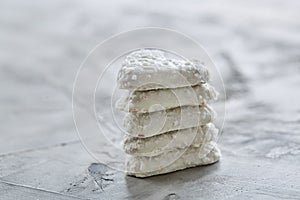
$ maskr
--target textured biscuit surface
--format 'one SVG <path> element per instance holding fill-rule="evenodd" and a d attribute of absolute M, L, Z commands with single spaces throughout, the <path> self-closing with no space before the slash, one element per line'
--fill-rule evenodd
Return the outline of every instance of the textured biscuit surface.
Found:
<path fill-rule="evenodd" d="M 162 174 L 197 166 L 211 164 L 216 162 L 220 159 L 221 155 L 220 151 L 217 146 L 215 142 L 210 142 L 205 144 L 198 148 L 190 147 L 186 149 L 173 151 L 157 156 L 152 157 L 136 156 L 128 156 L 126 162 L 126 171 L 127 175 L 130 175 L 138 177 L 146 177 L 155 175 Z"/>
<path fill-rule="evenodd" d="M 182 106 L 195 105 L 199 105 L 208 103 L 213 101 L 217 99 L 218 94 L 213 87 L 208 84 L 201 84 L 190 87 L 186 87 L 170 89 L 166 89 L 145 91 L 134 91 L 125 93 L 122 97 L 117 103 L 117 108 L 123 111 L 128 112 L 139 112 L 137 113 L 153 112 L 172 108 Z"/>
<path fill-rule="evenodd" d="M 190 86 L 206 82 L 208 82 L 210 77 L 207 68 L 198 62 L 193 62 L 182 60 L 166 58 L 164 52 L 157 50 L 138 50 L 140 51 L 135 51 L 127 56 L 124 62 L 122 67 L 119 72 L 118 77 L 118 84 L 120 89 L 137 90 L 149 90 L 167 88 L 174 88 L 181 87 Z"/>
<path fill-rule="evenodd" d="M 125 116 L 124 120 L 124 124 L 125 130 L 128 134 L 137 137 L 149 137 L 171 131 L 175 130 L 188 128 L 195 127 L 207 124 L 211 122 L 215 119 L 216 115 L 215 111 L 207 105 L 205 106 L 189 106 L 179 107 L 162 111 L 147 113 L 129 113 Z"/>
<path fill-rule="evenodd" d="M 147 138 L 143 138 L 133 137 L 127 134 L 124 138 L 124 144 L 123 148 L 126 153 L 131 155 L 146 156 L 154 156 L 166 152 L 185 148 L 189 146 L 196 147 L 200 147 L 204 142 L 217 141 L 218 131 L 212 123 L 205 125 L 205 126 L 179 130 L 169 132 L 155 136 Z"/>

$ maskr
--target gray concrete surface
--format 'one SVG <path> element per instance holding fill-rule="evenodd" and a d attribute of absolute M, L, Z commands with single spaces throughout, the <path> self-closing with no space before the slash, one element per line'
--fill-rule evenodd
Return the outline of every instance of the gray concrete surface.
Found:
<path fill-rule="evenodd" d="M 300 2 L 295 0 L 279 1 L 280 0 L 228 1 L 139 1 L 135 0 L 121 1 L 32 1 L 7 0 L 0 3 L 0 178 L 0 199 L 183 199 L 300 199 L 300 90 Z M 82 145 L 76 133 L 72 115 L 72 86 L 78 67 L 91 48 L 106 38 L 119 32 L 142 26 L 157 26 L 171 28 L 188 34 L 205 46 L 222 73 L 228 95 L 225 126 L 219 142 L 223 155 L 221 161 L 215 165 L 194 168 L 169 174 L 143 179 L 129 177 L 94 160 Z M 99 146 L 98 154 L 108 157 L 113 149 L 109 146 Z"/>

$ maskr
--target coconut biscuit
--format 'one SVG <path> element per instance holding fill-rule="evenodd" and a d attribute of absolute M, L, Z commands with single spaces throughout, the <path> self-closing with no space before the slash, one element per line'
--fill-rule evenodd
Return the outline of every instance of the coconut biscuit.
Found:
<path fill-rule="evenodd" d="M 128 156 L 125 164 L 126 168 L 126 174 L 138 177 L 146 177 L 161 174 L 163 174 L 192 167 L 211 164 L 216 162 L 220 159 L 221 155 L 220 151 L 215 142 L 210 142 L 197 148 L 191 147 L 181 150 L 168 152 L 164 154 L 159 154 L 161 155 L 151 157 L 139 156 Z"/>
<path fill-rule="evenodd" d="M 200 62 L 193 62 L 181 59 L 180 60 L 176 59 L 167 58 L 163 52 L 158 50 L 139 50 L 135 51 L 127 56 L 119 72 L 117 81 L 120 89 L 135 90 L 142 90 L 140 91 L 148 90 L 168 88 L 173 88 L 189 86 L 196 85 L 202 83 L 209 82 L 210 76 L 207 68 L 203 66 Z"/>
<path fill-rule="evenodd" d="M 146 138 L 133 137 L 129 135 L 124 135 L 124 141 L 123 148 L 126 153 L 131 155 L 142 156 L 154 156 L 160 154 L 164 152 L 173 151 L 177 149 L 183 149 L 190 146 L 193 147 L 200 147 L 204 143 L 212 141 L 217 141 L 218 129 L 211 123 L 208 124 L 201 127 L 197 127 L 179 130 L 169 132 L 152 137 Z"/>

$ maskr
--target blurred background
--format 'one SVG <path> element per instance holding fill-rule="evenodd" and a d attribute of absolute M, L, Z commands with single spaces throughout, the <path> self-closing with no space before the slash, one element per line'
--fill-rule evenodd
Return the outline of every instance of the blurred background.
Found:
<path fill-rule="evenodd" d="M 82 146 L 76 133 L 72 115 L 72 87 L 79 66 L 90 50 L 96 45 L 112 35 L 135 28 L 154 26 L 173 29 L 191 36 L 204 46 L 222 74 L 227 95 L 226 122 L 220 142 L 224 157 L 225 167 L 235 166 L 243 170 L 238 171 L 238 176 L 247 179 L 252 172 L 249 195 L 257 190 L 252 185 L 257 182 L 272 189 L 259 190 L 268 196 L 272 191 L 278 190 L 276 198 L 287 197 L 296 198 L 300 190 L 299 180 L 300 136 L 299 130 L 300 126 L 300 2 L 296 0 L 255 0 L 239 1 L 235 0 L 187 1 L 174 0 L 170 1 L 140 1 L 136 0 L 98 1 L 61 0 L 45 1 L 30 0 L 26 1 L 16 0 L 5 0 L 0 2 L 0 180 L 0 195 L 5 199 L 13 198 L 23 193 L 40 197 L 49 198 L 54 196 L 59 199 L 61 195 L 73 195 L 77 197 L 93 197 L 104 192 L 93 181 L 98 180 L 86 170 L 91 169 L 93 160 Z M 124 189 L 123 195 L 132 196 L 136 189 Z M 266 172 L 261 166 L 272 166 L 275 162 L 277 166 Z M 226 177 L 234 177 L 236 172 L 224 171 Z M 107 154 L 106 150 L 100 149 L 99 153 Z M 109 181 L 106 186 L 114 188 Z M 236 189 L 233 181 L 231 191 Z M 261 179 L 262 174 L 266 174 L 266 179 Z M 237 198 L 240 193 L 232 192 Z M 38 187 L 41 191 L 31 189 Z M 70 196 L 61 196 L 65 199 Z"/>

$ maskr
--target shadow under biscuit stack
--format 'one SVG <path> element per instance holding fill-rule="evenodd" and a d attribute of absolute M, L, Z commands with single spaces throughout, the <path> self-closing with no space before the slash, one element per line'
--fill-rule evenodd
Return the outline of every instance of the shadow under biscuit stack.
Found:
<path fill-rule="evenodd" d="M 216 116 L 215 112 L 209 104 L 217 99 L 217 93 L 213 87 L 208 83 L 210 79 L 208 69 L 198 62 L 172 58 L 168 58 L 163 51 L 155 50 L 149 50 L 145 49 L 132 52 L 126 57 L 120 70 L 118 76 L 118 85 L 120 89 L 124 89 L 127 93 L 117 102 L 117 108 L 125 112 L 124 125 L 127 134 L 124 135 L 123 147 L 127 156 L 125 165 L 127 174 L 138 177 L 144 177 L 167 173 L 191 167 L 210 164 L 217 162 L 220 158 L 221 154 L 217 144 L 218 129 L 214 126 L 213 122 Z"/>

